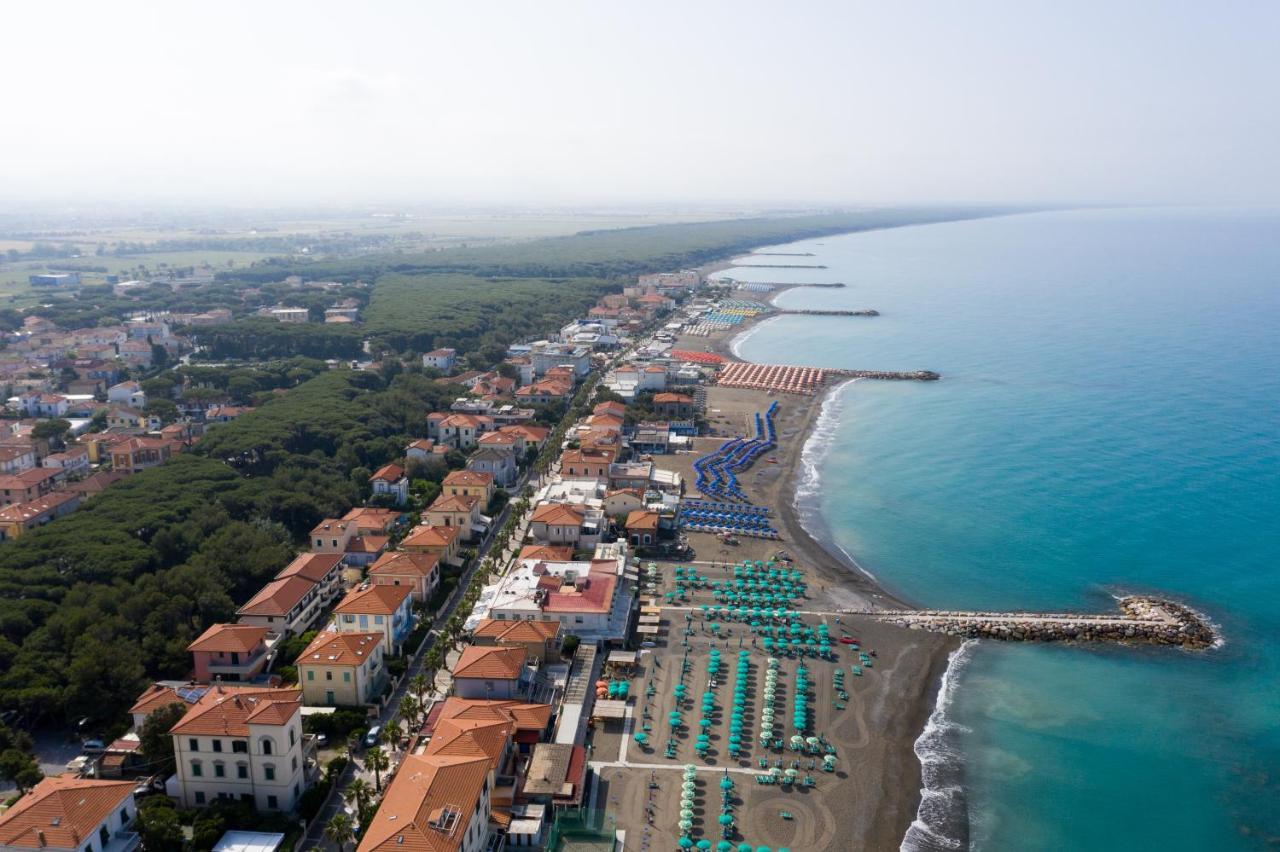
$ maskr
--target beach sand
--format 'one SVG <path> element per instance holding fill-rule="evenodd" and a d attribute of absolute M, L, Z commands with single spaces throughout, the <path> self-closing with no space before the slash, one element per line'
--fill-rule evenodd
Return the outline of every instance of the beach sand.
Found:
<path fill-rule="evenodd" d="M 720 705 L 709 762 L 694 758 L 688 729 L 676 739 L 681 745 L 676 759 L 665 759 L 666 721 L 683 653 L 684 611 L 664 608 L 665 640 L 645 656 L 645 671 L 634 682 L 638 714 L 647 703 L 656 736 L 648 748 L 626 742 L 628 766 L 615 766 L 624 737 L 619 729 L 598 731 L 594 747 L 604 804 L 628 833 L 627 848 L 676 849 L 680 774 L 683 764 L 748 769 L 734 776 L 738 833 L 732 841 L 802 850 L 846 849 L 898 849 L 917 811 L 921 796 L 921 768 L 913 747 L 932 712 L 948 655 L 960 643 L 951 637 L 899 628 L 847 614 L 835 625 L 833 610 L 909 607 L 884 590 L 834 545 L 819 543 L 804 530 L 795 508 L 795 488 L 803 472 L 801 454 L 821 410 L 823 395 L 809 397 L 712 386 L 707 389 L 707 419 L 716 436 L 694 440 L 698 454 L 712 450 L 729 437 L 753 432 L 754 416 L 776 399 L 782 405 L 776 420 L 779 448 L 756 462 L 739 480 L 754 503 L 771 507 L 781 542 L 740 537 L 738 545 L 726 545 L 712 534 L 688 534 L 698 568 L 714 580 L 728 575 L 726 565 L 749 559 L 767 560 L 783 550 L 808 574 L 809 594 L 796 608 L 816 613 L 805 618 L 811 625 L 825 620 L 835 637 L 847 630 L 877 652 L 875 665 L 858 678 L 850 675 L 850 653 L 840 648 L 838 664 L 844 666 L 850 699 L 842 711 L 833 706 L 831 661 L 807 660 L 813 683 L 814 729 L 838 747 L 838 773 L 806 772 L 817 780 L 816 788 L 763 786 L 755 781 L 761 749 L 754 740 L 740 759 L 731 760 L 721 752 L 727 710 Z M 702 770 L 698 779 L 697 835 L 719 842 L 720 773 Z M 714 351 L 737 361 L 728 346 L 750 323 L 711 337 L 688 337 L 677 340 L 676 348 Z M 706 653 L 714 639 L 707 631 L 695 631 L 689 651 L 694 670 L 686 680 L 699 695 L 704 685 Z M 654 456 L 658 467 L 679 471 L 693 494 L 692 454 Z M 749 718 L 757 719 L 758 687 L 767 655 L 752 649 Z M 732 638 L 719 644 L 727 662 L 737 655 L 739 636 L 750 642 L 745 626 L 734 623 Z M 782 699 L 786 701 L 798 661 L 782 659 Z M 770 761 L 781 758 L 787 767 L 796 754 L 767 752 Z M 660 563 L 665 583 L 670 584 L 674 563 Z M 652 678 L 657 692 L 651 700 L 644 697 L 644 685 Z M 727 701 L 733 686 L 722 683 L 719 692 Z M 694 724 L 699 711 L 686 711 L 686 721 Z M 671 768 L 645 769 L 636 763 L 659 764 Z M 631 838 L 647 837 L 647 847 Z M 651 826 L 645 808 L 653 807 Z M 784 821 L 781 810 L 795 817 Z"/>

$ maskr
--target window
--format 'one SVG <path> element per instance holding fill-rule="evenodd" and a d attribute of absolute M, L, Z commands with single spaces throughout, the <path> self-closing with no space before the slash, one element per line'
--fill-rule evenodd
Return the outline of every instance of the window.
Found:
<path fill-rule="evenodd" d="M 233 753 L 248 753 L 248 745 L 247 741 L 239 740 L 232 740 L 232 749 Z"/>
<path fill-rule="evenodd" d="M 269 781 L 275 780 L 275 768 L 273 764 L 266 764 L 264 767 L 264 778 Z"/>
<path fill-rule="evenodd" d="M 319 548 L 323 546 L 323 540 L 319 538 L 317 538 L 315 542 L 315 547 Z"/>
<path fill-rule="evenodd" d="M 225 764 L 219 761 L 213 764 L 215 777 L 221 778 L 225 777 Z"/>
<path fill-rule="evenodd" d="M 212 750 L 216 753 L 220 753 L 222 750 L 222 743 L 220 739 L 214 739 L 212 742 Z"/>
<path fill-rule="evenodd" d="M 298 766 L 297 758 L 295 755 L 291 760 L 292 771 L 296 773 Z"/>
<path fill-rule="evenodd" d="M 375 625 L 382 625 L 384 622 L 384 617 L 378 614 L 375 618 Z"/>
<path fill-rule="evenodd" d="M 267 805 L 269 809 L 278 809 L 278 797 L 275 795 L 267 795 Z"/>
<path fill-rule="evenodd" d="M 262 754 L 267 755 L 273 754 L 274 741 L 268 737 L 263 737 L 260 742 L 261 744 Z"/>
<path fill-rule="evenodd" d="M 308 681 L 314 681 L 314 670 L 307 670 L 306 676 Z"/>
<path fill-rule="evenodd" d="M 196 791 L 194 795 L 194 800 L 197 805 L 202 805 L 206 803 L 206 799 L 204 791 Z"/>
<path fill-rule="evenodd" d="M 296 733 L 294 729 L 290 727 L 289 732 L 290 745 L 293 746 L 296 741 Z"/>
<path fill-rule="evenodd" d="M 130 814 L 127 807 L 122 808 L 120 813 L 121 819 L 121 826 L 122 828 L 129 822 L 130 818 Z"/>
<path fill-rule="evenodd" d="M 249 776 L 248 771 L 248 765 L 242 762 L 237 764 L 237 778 L 242 779 L 248 779 Z"/>
<path fill-rule="evenodd" d="M 202 777 L 202 765 L 200 761 L 194 760 L 191 763 L 191 773 L 193 777 Z"/>
<path fill-rule="evenodd" d="M 343 671 L 343 678 L 344 682 L 349 683 L 351 682 L 351 671 Z"/>
<path fill-rule="evenodd" d="M 189 751 L 199 751 L 199 742 L 197 738 L 190 738 L 188 746 Z"/>
<path fill-rule="evenodd" d="M 326 681 L 333 681 L 333 674 L 331 670 L 325 670 L 325 677 Z"/>

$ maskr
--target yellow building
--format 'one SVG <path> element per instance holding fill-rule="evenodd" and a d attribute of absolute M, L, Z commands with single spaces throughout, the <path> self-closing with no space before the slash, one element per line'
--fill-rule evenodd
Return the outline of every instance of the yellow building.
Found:
<path fill-rule="evenodd" d="M 297 659 L 296 666 L 305 706 L 358 706 L 376 701 L 387 682 L 388 676 L 383 660 L 383 633 L 367 633 L 322 631 Z"/>

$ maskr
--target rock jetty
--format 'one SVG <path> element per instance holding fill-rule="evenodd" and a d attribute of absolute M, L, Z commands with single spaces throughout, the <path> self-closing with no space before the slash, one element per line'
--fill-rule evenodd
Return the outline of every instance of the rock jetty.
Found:
<path fill-rule="evenodd" d="M 825 316 L 866 317 L 873 317 L 880 316 L 880 312 L 874 309 L 854 310 L 802 310 L 782 309 L 774 312 L 779 315 Z"/>
<path fill-rule="evenodd" d="M 1146 643 L 1195 649 L 1209 648 L 1218 640 L 1215 631 L 1203 616 L 1178 603 L 1150 596 L 1129 596 L 1119 600 L 1120 615 L 1110 615 L 943 611 L 909 611 L 865 612 L 880 620 L 910 629 L 928 630 L 967 638 L 982 638 L 1006 641 L 1041 641 Z"/>
<path fill-rule="evenodd" d="M 833 369 L 825 371 L 827 375 L 851 378 L 886 380 L 936 381 L 941 378 L 940 374 L 935 372 L 926 370 L 912 371 L 878 371 Z"/>

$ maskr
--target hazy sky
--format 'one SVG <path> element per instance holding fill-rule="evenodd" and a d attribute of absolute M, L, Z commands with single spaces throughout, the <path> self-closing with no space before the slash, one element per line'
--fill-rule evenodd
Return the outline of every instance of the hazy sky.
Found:
<path fill-rule="evenodd" d="M 1277 203 L 1280 194 L 1280 2 L 1240 2 L 891 2 L 500 2 L 99 2 L 6 3 L 0 66 L 0 197 L 11 199 L 205 199 L 250 204 L 326 201 L 510 202 L 711 201 L 809 203 L 972 200 Z"/>

